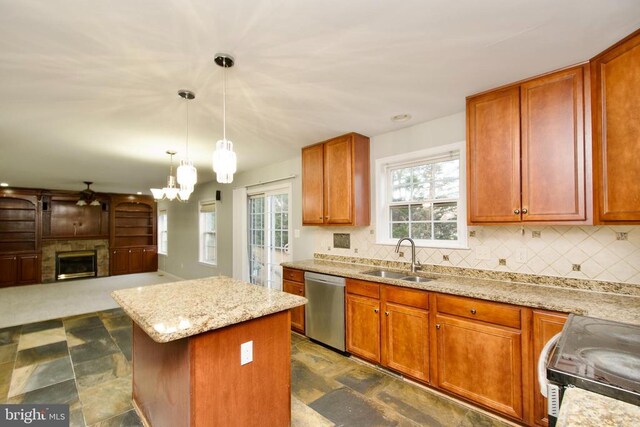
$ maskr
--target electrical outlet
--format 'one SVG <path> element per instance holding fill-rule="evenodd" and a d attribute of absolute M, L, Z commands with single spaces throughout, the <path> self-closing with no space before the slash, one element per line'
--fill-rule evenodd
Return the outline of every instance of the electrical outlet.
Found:
<path fill-rule="evenodd" d="M 522 248 L 518 248 L 516 251 L 516 261 L 520 263 L 526 263 L 527 261 L 527 249 L 523 247 Z"/>
<path fill-rule="evenodd" d="M 253 360 L 253 341 L 249 341 L 244 343 L 243 344 L 242 342 L 240 352 L 241 350 L 241 365 L 244 365 L 252 362 Z"/>
<path fill-rule="evenodd" d="M 486 246 L 479 246 L 477 247 L 476 248 L 476 259 L 483 260 L 487 260 L 491 258 L 491 254 L 490 247 Z"/>
<path fill-rule="evenodd" d="M 300 230 L 298 229 L 294 229 L 294 238 L 299 238 L 300 236 Z"/>

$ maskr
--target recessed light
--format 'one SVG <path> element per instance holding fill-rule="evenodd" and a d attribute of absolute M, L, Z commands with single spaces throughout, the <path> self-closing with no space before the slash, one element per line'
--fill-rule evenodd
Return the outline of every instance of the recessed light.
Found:
<path fill-rule="evenodd" d="M 391 120 L 395 122 L 404 122 L 408 121 L 413 117 L 409 114 L 400 114 L 391 117 Z"/>
<path fill-rule="evenodd" d="M 139 195 L 142 195 L 142 192 L 139 191 L 135 194 Z"/>
<path fill-rule="evenodd" d="M 9 185 L 9 184 L 5 182 L 1 182 L 3 183 L 0 183 L 0 187 L 8 187 Z"/>

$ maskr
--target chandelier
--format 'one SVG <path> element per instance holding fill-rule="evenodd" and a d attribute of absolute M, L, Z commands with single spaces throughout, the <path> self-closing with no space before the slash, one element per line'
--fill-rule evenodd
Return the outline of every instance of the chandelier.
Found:
<path fill-rule="evenodd" d="M 217 141 L 215 150 L 213 154 L 213 169 L 216 174 L 216 179 L 218 183 L 231 183 L 233 180 L 233 175 L 236 171 L 237 167 L 237 159 L 236 154 L 233 150 L 233 143 L 226 138 L 226 69 L 231 68 L 234 64 L 234 58 L 227 54 L 216 54 L 215 59 L 215 63 L 219 66 L 223 68 L 223 139 Z"/>
<path fill-rule="evenodd" d="M 80 192 L 80 197 L 76 204 L 78 206 L 87 206 L 85 205 L 94 206 L 99 206 L 102 204 L 97 200 L 95 191 L 90 189 L 90 185 L 94 182 L 84 181 L 87 186 L 87 188 Z"/>
<path fill-rule="evenodd" d="M 181 189 L 176 186 L 177 181 L 175 176 L 173 176 L 173 157 L 176 153 L 175 151 L 169 150 L 165 152 L 170 155 L 170 172 L 167 181 L 167 186 L 161 189 L 155 188 L 151 188 L 151 191 L 155 200 L 157 201 L 166 199 L 170 201 L 176 200 L 186 202 L 192 192 Z"/>
<path fill-rule="evenodd" d="M 180 187 L 180 190 L 186 197 L 185 201 L 193 191 L 194 187 L 197 182 L 197 171 L 192 162 L 189 158 L 189 154 L 188 150 L 189 146 L 189 105 L 188 101 L 194 99 L 196 95 L 192 92 L 187 90 L 181 90 L 177 94 L 186 101 L 186 116 L 185 157 L 181 160 L 180 165 L 177 169 L 177 182 Z"/>

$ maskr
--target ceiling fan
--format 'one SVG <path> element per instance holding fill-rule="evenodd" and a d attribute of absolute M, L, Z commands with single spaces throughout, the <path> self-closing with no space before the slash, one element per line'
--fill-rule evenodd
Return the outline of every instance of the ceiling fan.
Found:
<path fill-rule="evenodd" d="M 87 186 L 88 187 L 80 192 L 80 197 L 76 204 L 76 205 L 80 206 L 84 206 L 88 205 L 93 206 L 100 206 L 101 204 L 96 198 L 96 192 L 90 189 L 90 185 L 94 182 L 84 181 Z"/>

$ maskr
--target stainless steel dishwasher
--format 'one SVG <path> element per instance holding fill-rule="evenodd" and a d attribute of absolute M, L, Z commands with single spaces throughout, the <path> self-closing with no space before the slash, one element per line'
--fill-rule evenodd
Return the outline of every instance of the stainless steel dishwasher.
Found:
<path fill-rule="evenodd" d="M 309 272 L 305 272 L 305 296 L 308 301 L 305 307 L 305 329 L 307 337 L 344 352 L 345 348 L 345 278 Z"/>

